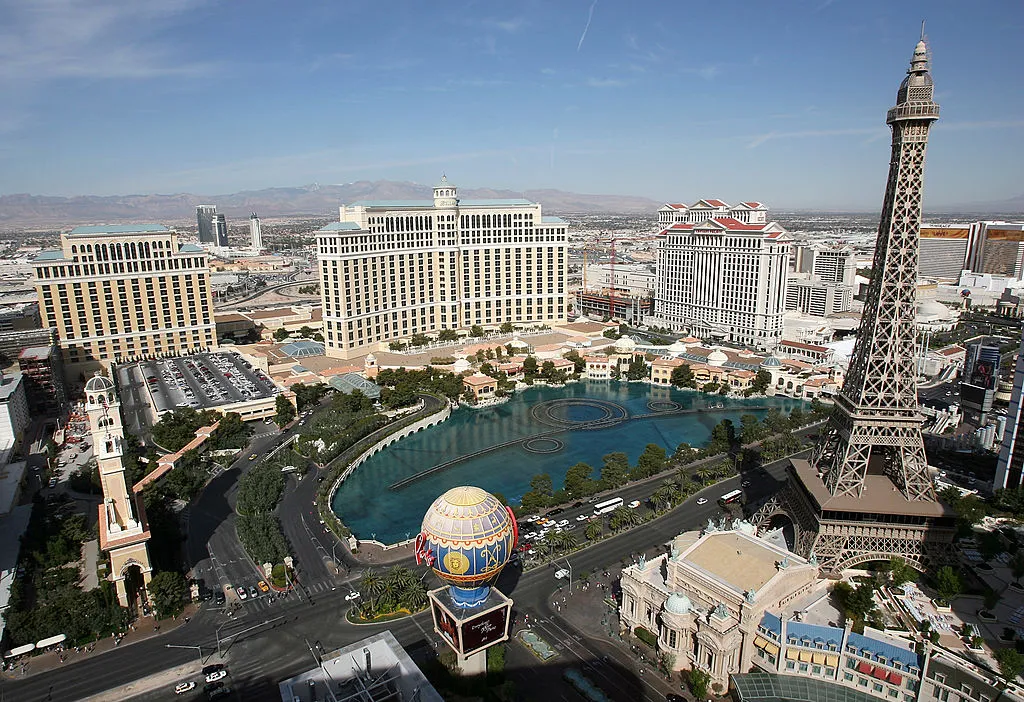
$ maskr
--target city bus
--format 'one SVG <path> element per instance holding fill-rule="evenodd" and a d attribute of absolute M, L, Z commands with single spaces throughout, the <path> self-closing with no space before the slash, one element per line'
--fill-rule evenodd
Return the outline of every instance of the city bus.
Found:
<path fill-rule="evenodd" d="M 721 506 L 736 503 L 740 501 L 743 495 L 742 490 L 738 489 L 731 491 L 724 494 L 719 498 L 718 503 Z"/>
<path fill-rule="evenodd" d="M 616 497 L 598 503 L 594 505 L 594 515 L 597 516 L 612 512 L 617 508 L 622 506 L 624 502 L 622 497 Z"/>

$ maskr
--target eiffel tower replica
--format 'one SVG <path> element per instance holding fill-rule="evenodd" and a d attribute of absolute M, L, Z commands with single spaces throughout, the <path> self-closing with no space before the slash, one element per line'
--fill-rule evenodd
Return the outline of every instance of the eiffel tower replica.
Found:
<path fill-rule="evenodd" d="M 752 521 L 763 530 L 782 512 L 792 521 L 795 533 L 794 551 L 805 557 L 815 557 L 825 572 L 835 572 L 866 562 L 901 557 L 920 570 L 951 557 L 956 519 L 936 498 L 925 456 L 917 394 L 915 305 L 924 164 L 929 128 L 939 117 L 923 33 L 886 121 L 892 128 L 891 160 L 873 260 L 873 272 L 849 369 L 826 427 L 808 461 L 793 459 L 785 488 L 762 506 Z"/>

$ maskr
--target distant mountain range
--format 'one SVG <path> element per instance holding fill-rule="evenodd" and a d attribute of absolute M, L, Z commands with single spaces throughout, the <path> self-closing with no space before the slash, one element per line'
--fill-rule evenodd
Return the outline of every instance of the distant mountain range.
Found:
<path fill-rule="evenodd" d="M 230 219 L 247 218 L 254 210 L 262 217 L 301 216 L 337 216 L 339 204 L 362 200 L 431 199 L 432 186 L 409 182 L 379 181 L 358 181 L 342 185 L 316 185 L 275 188 L 218 195 L 199 195 L 188 193 L 165 195 L 84 196 L 62 197 L 21 194 L 0 196 L 0 230 L 49 227 L 62 228 L 85 224 L 195 221 L 195 205 L 213 204 Z M 554 190 L 534 190 L 520 191 L 485 189 L 459 189 L 460 197 L 467 199 L 496 198 L 524 198 L 541 203 L 547 213 L 654 213 L 663 203 L 643 197 L 583 194 Z"/>

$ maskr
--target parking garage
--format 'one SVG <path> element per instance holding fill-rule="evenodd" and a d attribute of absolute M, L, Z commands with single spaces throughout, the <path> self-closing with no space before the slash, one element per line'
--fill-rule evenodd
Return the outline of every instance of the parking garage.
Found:
<path fill-rule="evenodd" d="M 118 368 L 120 387 L 131 386 L 144 389 L 140 394 L 148 400 L 151 421 L 155 422 L 165 413 L 186 407 L 198 410 L 213 409 L 223 412 L 237 412 L 245 420 L 266 418 L 273 415 L 276 395 L 281 392 L 270 377 L 237 354 L 224 352 L 206 352 L 186 356 L 149 360 Z"/>

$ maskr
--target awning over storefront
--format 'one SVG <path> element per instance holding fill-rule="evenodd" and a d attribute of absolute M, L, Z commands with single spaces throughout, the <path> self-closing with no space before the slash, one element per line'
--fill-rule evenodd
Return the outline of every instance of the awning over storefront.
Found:
<path fill-rule="evenodd" d="M 898 686 L 902 684 L 902 676 L 894 672 L 890 672 L 888 675 L 888 680 L 893 684 Z"/>
<path fill-rule="evenodd" d="M 871 675 L 874 668 L 869 664 L 865 662 L 858 663 L 857 670 L 860 672 L 867 675 Z"/>
<path fill-rule="evenodd" d="M 807 651 L 800 651 L 799 656 L 799 660 L 802 662 L 810 662 L 811 658 L 811 652 Z"/>
<path fill-rule="evenodd" d="M 768 642 L 766 639 L 760 636 L 755 636 L 754 643 L 755 647 L 762 649 L 765 649 Z"/>
<path fill-rule="evenodd" d="M 835 668 L 839 666 L 839 660 L 838 656 L 832 655 L 826 655 L 826 665 L 830 667 Z"/>
<path fill-rule="evenodd" d="M 887 671 L 880 667 L 876 667 L 872 673 L 874 677 L 880 680 L 885 680 L 887 676 Z"/>
<path fill-rule="evenodd" d="M 825 653 L 815 652 L 812 655 L 812 661 L 814 664 L 823 665 L 825 661 Z"/>
<path fill-rule="evenodd" d="M 787 651 L 786 658 L 790 660 L 797 660 L 799 656 L 798 651 L 794 648 L 788 648 Z"/>
<path fill-rule="evenodd" d="M 765 647 L 765 651 L 774 656 L 778 656 L 779 652 L 779 646 L 769 641 Z"/>

